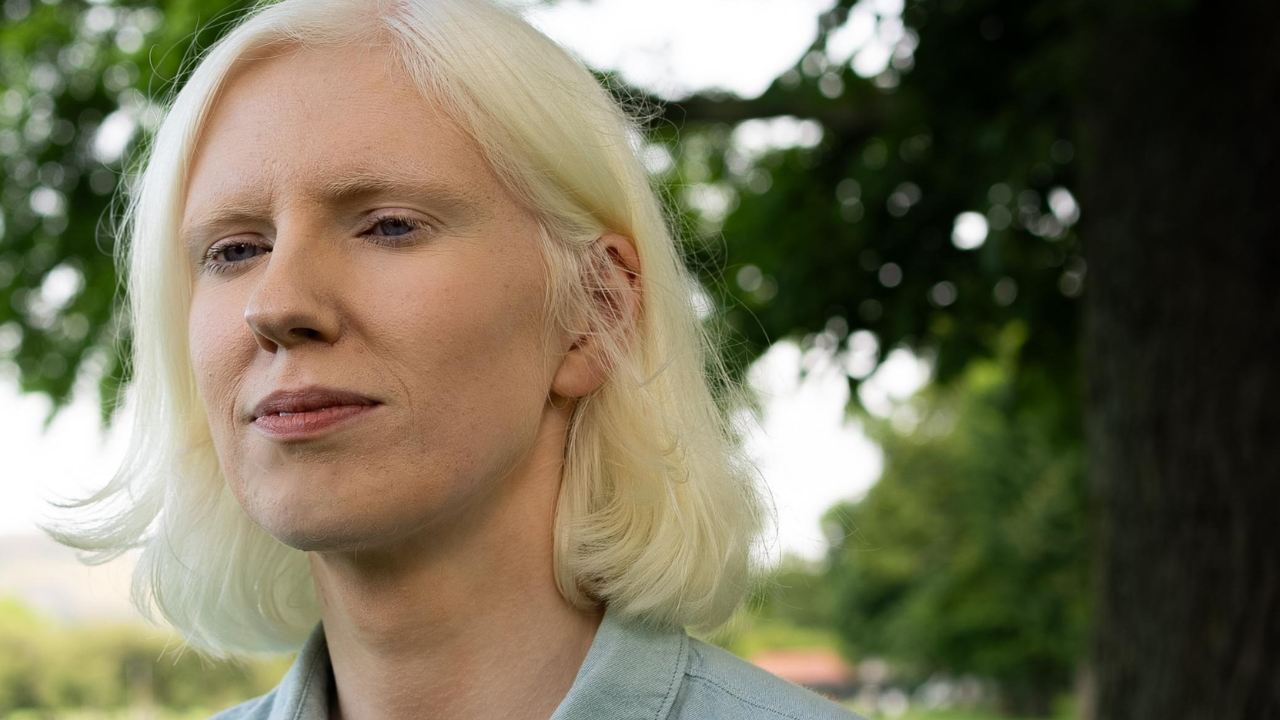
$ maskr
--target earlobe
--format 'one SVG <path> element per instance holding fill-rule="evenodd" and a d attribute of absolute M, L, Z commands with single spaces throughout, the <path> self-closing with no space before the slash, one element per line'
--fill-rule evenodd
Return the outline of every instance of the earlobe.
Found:
<path fill-rule="evenodd" d="M 633 341 L 639 319 L 642 294 L 641 270 L 638 254 L 632 241 L 619 235 L 610 233 L 597 240 L 596 250 L 602 254 L 602 264 L 598 279 L 601 289 L 593 294 L 593 299 L 602 305 L 600 316 L 611 324 L 607 331 L 626 345 Z M 562 359 L 552 384 L 553 393 L 566 397 L 582 397 L 598 389 L 606 380 L 612 370 L 610 359 L 603 344 L 588 334 L 576 338 Z"/>

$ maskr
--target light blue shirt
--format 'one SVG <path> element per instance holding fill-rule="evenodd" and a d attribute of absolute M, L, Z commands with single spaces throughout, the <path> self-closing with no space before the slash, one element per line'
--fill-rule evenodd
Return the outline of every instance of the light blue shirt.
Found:
<path fill-rule="evenodd" d="M 722 649 L 689 636 L 682 630 L 661 630 L 619 618 L 612 609 L 608 609 L 571 688 L 549 720 L 863 720 L 849 710 L 813 692 L 782 679 Z M 271 692 L 216 714 L 209 720 L 329 720 L 328 697 L 333 675 L 322 623 L 317 623 L 282 681 Z"/>

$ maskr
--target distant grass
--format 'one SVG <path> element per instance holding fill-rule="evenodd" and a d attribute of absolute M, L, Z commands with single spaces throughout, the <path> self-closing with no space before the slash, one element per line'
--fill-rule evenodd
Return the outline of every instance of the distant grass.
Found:
<path fill-rule="evenodd" d="M 745 659 L 768 651 L 787 650 L 829 649 L 839 652 L 838 634 L 832 629 L 803 626 L 784 619 L 770 618 L 761 618 L 746 609 L 739 609 L 730 620 L 715 631 L 709 634 L 693 632 L 692 637 L 722 648 Z"/>
<path fill-rule="evenodd" d="M 978 713 L 943 711 L 910 711 L 904 715 L 893 718 L 882 714 L 868 712 L 853 705 L 845 704 L 852 710 L 859 713 L 863 717 L 869 720 L 1010 720 L 995 715 Z"/>
<path fill-rule="evenodd" d="M 205 720 L 218 711 L 213 709 L 197 708 L 181 711 L 162 708 L 123 708 L 111 710 L 81 709 L 68 709 L 59 711 L 24 709 L 5 714 L 0 714 L 0 720 Z"/>
<path fill-rule="evenodd" d="M 862 711 L 855 707 L 849 706 L 853 710 L 859 713 L 870 720 L 1028 720 L 1020 718 L 1011 718 L 988 712 L 953 710 L 921 711 L 909 711 L 904 715 L 893 718 L 879 714 Z M 1077 716 L 1067 703 L 1062 703 L 1054 716 L 1054 720 L 1074 720 Z"/>

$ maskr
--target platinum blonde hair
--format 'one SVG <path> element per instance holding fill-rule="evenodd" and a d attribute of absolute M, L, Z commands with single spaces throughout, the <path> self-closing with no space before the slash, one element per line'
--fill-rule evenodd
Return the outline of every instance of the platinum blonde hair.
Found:
<path fill-rule="evenodd" d="M 257 5 L 201 57 L 184 86 L 171 99 L 125 205 L 120 243 L 132 338 L 134 424 L 123 464 L 101 491 L 60 507 L 124 507 L 94 521 L 42 529 L 54 539 L 87 552 L 81 561 L 97 565 L 139 547 L 131 601 L 152 623 L 151 601 L 193 649 L 217 658 L 295 651 L 321 617 L 306 553 L 276 541 L 249 518 L 225 485 L 186 344 L 193 280 L 177 239 L 192 152 L 218 92 L 236 64 L 277 45 L 322 46 L 377 42 L 409 77 L 475 140 L 509 191 L 539 218 L 548 280 L 545 308 L 548 334 L 563 327 L 600 341 L 612 366 L 607 382 L 579 402 L 571 418 L 554 526 L 554 576 L 565 600 L 584 609 L 605 602 L 627 618 L 707 632 L 724 624 L 752 588 L 751 548 L 764 526 L 766 507 L 728 409 L 751 404 L 747 389 L 731 380 L 695 307 L 696 280 L 685 266 L 634 143 L 640 128 L 580 62 L 509 9 L 488 0 L 281 0 Z M 609 231 L 633 240 L 640 259 L 643 288 L 640 320 L 630 337 L 620 337 L 602 289 L 606 263 L 597 240 Z"/>

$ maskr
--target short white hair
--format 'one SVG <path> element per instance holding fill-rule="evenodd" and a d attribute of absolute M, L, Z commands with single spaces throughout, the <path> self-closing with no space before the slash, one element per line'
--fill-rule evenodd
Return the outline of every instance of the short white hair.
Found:
<path fill-rule="evenodd" d="M 540 246 L 548 267 L 547 332 L 566 327 L 601 338 L 613 363 L 610 377 L 597 391 L 581 399 L 571 420 L 554 526 L 554 575 L 565 600 L 584 609 L 607 603 L 625 617 L 708 632 L 725 623 L 753 587 L 752 549 L 768 517 L 761 486 L 733 421 L 733 410 L 751 405 L 749 390 L 730 377 L 696 308 L 697 281 L 686 267 L 650 180 L 637 154 L 640 126 L 578 60 L 527 23 L 516 11 L 489 0 L 281 0 L 258 4 L 200 58 L 184 86 L 170 99 L 137 181 L 128 188 L 120 242 L 130 318 L 134 426 L 124 462 L 104 489 L 62 507 L 118 508 L 106 517 L 43 530 L 61 543 L 87 551 L 81 561 L 94 565 L 141 547 L 133 581 L 133 603 L 152 622 L 151 601 L 194 650 L 220 658 L 295 651 L 321 617 L 306 553 L 280 543 L 249 519 L 222 476 L 187 348 L 191 277 L 177 238 L 193 149 L 219 90 L 237 64 L 278 45 L 325 46 L 375 42 L 476 141 L 505 186 L 541 223 Z M 603 267 L 598 239 L 610 231 L 634 241 L 642 268 L 643 298 L 639 324 L 629 342 L 619 337 L 598 298 Z"/>

